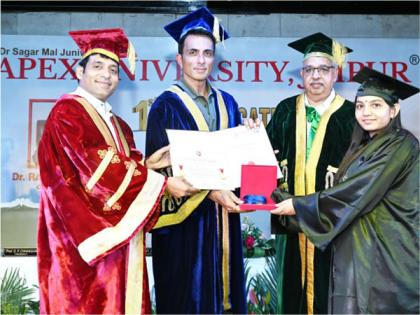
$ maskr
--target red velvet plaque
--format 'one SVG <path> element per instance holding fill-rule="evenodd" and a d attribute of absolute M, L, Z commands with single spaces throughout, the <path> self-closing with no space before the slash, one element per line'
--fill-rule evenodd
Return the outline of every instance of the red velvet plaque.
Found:
<path fill-rule="evenodd" d="M 240 205 L 240 210 L 271 210 L 277 208 L 271 197 L 272 192 L 277 186 L 277 166 L 257 165 L 242 165 L 241 174 L 241 181 L 240 196 L 241 200 L 245 201 L 245 199 L 258 201 L 265 197 L 265 204 L 259 203 L 255 204 L 245 203 Z"/>

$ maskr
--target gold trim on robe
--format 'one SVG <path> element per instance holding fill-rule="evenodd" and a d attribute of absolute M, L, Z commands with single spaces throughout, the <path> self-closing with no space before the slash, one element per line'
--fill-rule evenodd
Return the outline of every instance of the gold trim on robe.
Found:
<path fill-rule="evenodd" d="M 200 131 L 209 131 L 209 129 L 204 117 L 202 113 L 199 108 L 191 97 L 184 91 L 179 87 L 175 85 L 173 85 L 167 90 L 177 95 L 181 100 L 187 108 L 190 113 L 193 117 Z"/>
<path fill-rule="evenodd" d="M 88 181 L 85 187 L 90 191 L 102 176 L 106 169 L 109 165 L 115 153 L 115 151 L 111 148 L 109 148 L 106 153 L 102 160 L 95 171 L 94 172 L 91 177 Z"/>
<path fill-rule="evenodd" d="M 305 104 L 304 103 L 304 95 L 302 94 L 297 97 L 296 102 L 296 140 L 295 173 L 295 178 L 294 176 L 295 183 L 294 192 L 296 196 L 300 196 L 305 195 L 305 165 L 307 132 Z M 302 286 L 303 288 L 306 276 L 306 240 L 303 234 L 299 232 L 299 244 L 301 260 L 301 278 Z"/>
<path fill-rule="evenodd" d="M 138 227 L 147 217 L 155 205 L 157 199 L 159 199 L 161 191 L 165 181 L 165 177 L 149 169 L 147 179 L 142 189 L 131 204 L 126 213 L 119 223 L 114 226 L 111 226 L 100 231 L 81 242 L 78 247 L 79 253 L 83 260 L 90 263 L 98 257 L 110 250 L 130 237 Z"/>
<path fill-rule="evenodd" d="M 116 144 L 109 129 L 99 114 L 88 101 L 80 97 L 76 97 L 75 100 L 79 102 L 85 109 L 108 144 L 112 145 L 112 149 L 109 149 L 105 156 L 86 185 L 87 190 L 91 190 L 104 173 L 110 162 L 114 163 L 113 159 L 114 155 L 117 151 L 116 148 Z M 125 176 L 122 182 L 114 194 L 106 203 L 106 207 L 111 208 L 115 203 L 123 194 L 127 188 L 135 171 L 136 166 L 131 163 Z M 116 117 L 112 116 L 116 129 L 116 136 L 120 138 L 126 157 L 129 157 L 130 151 L 128 144 L 123 133 L 120 125 Z M 118 159 L 118 155 L 114 158 Z"/>
<path fill-rule="evenodd" d="M 88 101 L 83 98 L 79 97 L 75 97 L 74 99 L 83 106 L 86 111 L 89 115 L 104 138 L 107 144 L 113 148 L 114 148 L 116 153 L 118 151 L 117 146 L 108 127 L 97 111 L 95 109 Z"/>
<path fill-rule="evenodd" d="M 119 200 L 126 190 L 133 176 L 136 169 L 136 163 L 135 161 L 131 161 L 131 162 L 128 169 L 126 174 L 122 182 L 114 194 L 110 197 L 106 203 L 107 206 L 111 208 L 114 204 L 116 202 Z"/>
<path fill-rule="evenodd" d="M 230 293 L 229 286 L 230 272 L 229 268 L 230 262 L 230 255 L 229 232 L 229 215 L 228 211 L 224 208 L 222 208 L 222 268 L 223 290 L 223 300 L 224 310 L 231 310 L 231 304 L 229 298 L 229 291 Z"/>
<path fill-rule="evenodd" d="M 118 135 L 120 139 L 126 156 L 129 157 L 130 155 L 130 150 L 127 142 L 123 133 L 120 125 L 117 118 L 116 118 L 114 114 L 111 118 L 114 122 L 117 130 Z"/>
<path fill-rule="evenodd" d="M 326 131 L 329 120 L 332 114 L 335 112 L 344 104 L 345 100 L 344 98 L 337 94 L 332 103 L 328 109 L 321 117 L 317 131 L 315 135 L 311 149 L 309 154 L 305 172 L 307 176 L 306 181 L 306 194 L 309 194 L 315 192 L 316 170 L 317 165 L 319 160 Z"/>
<path fill-rule="evenodd" d="M 331 115 L 343 105 L 345 100 L 337 94 L 329 108 L 321 117 L 307 161 L 305 161 L 306 151 L 307 124 L 306 119 L 306 111 L 304 101 L 304 95 L 302 94 L 297 97 L 296 106 L 296 153 L 295 160 L 295 195 L 299 196 L 309 194 L 315 192 L 316 170 L 323 144 L 328 123 Z M 301 259 L 301 276 L 302 286 L 303 288 L 307 277 L 307 288 L 306 292 L 307 298 L 307 309 L 309 315 L 313 315 L 314 289 L 314 245 L 305 237 L 303 233 L 299 233 L 299 243 Z"/>
<path fill-rule="evenodd" d="M 209 192 L 209 191 L 205 190 L 193 195 L 180 207 L 176 213 L 164 215 L 160 216 L 158 221 L 153 228 L 154 229 L 162 228 L 163 227 L 178 224 L 184 221 L 198 206 L 202 202 Z"/>
<path fill-rule="evenodd" d="M 219 111 L 220 119 L 220 128 L 218 129 L 227 129 L 228 127 L 228 116 L 226 106 L 221 93 L 218 89 L 214 88 L 213 88 L 216 93 L 217 97 L 217 102 Z"/>
<path fill-rule="evenodd" d="M 142 309 L 143 295 L 143 287 L 144 265 L 144 232 L 145 231 L 141 230 L 130 240 L 129 251 L 127 274 L 126 292 L 125 301 L 125 314 L 141 314 Z"/>
<path fill-rule="evenodd" d="M 300 196 L 305 195 L 305 176 L 306 140 L 307 136 L 306 115 L 304 100 L 304 95 L 302 94 L 297 97 L 296 102 L 296 151 L 295 156 L 295 183 L 294 192 L 296 196 Z"/>
<path fill-rule="evenodd" d="M 102 54 L 117 62 L 118 63 L 120 62 L 120 58 L 114 53 L 108 50 L 101 48 L 94 48 L 89 50 L 82 56 L 81 60 L 85 59 L 86 57 L 91 55 L 94 54 Z"/>

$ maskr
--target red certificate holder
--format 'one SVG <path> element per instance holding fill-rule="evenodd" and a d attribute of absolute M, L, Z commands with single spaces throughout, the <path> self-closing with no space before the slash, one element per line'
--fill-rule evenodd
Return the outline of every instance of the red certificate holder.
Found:
<path fill-rule="evenodd" d="M 241 182 L 240 197 L 243 202 L 246 195 L 264 196 L 266 199 L 266 204 L 240 204 L 240 210 L 272 210 L 276 208 L 276 205 L 271 198 L 272 191 L 277 187 L 277 166 L 257 165 L 242 165 L 241 170 Z"/>

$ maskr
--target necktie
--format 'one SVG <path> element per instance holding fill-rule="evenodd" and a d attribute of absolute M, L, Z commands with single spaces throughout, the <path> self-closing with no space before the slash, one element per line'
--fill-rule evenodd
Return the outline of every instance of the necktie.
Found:
<path fill-rule="evenodd" d="M 306 151 L 306 159 L 308 158 L 312 145 L 319 123 L 321 117 L 314 107 L 306 107 L 306 118 L 308 123 L 310 123 L 310 129 L 307 140 Z"/>

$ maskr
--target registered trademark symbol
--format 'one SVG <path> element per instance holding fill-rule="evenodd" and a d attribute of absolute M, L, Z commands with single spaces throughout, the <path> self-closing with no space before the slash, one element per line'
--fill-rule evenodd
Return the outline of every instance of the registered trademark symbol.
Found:
<path fill-rule="evenodd" d="M 410 56 L 409 61 L 412 65 L 418 65 L 420 61 L 420 59 L 419 55 L 415 54 L 414 54 Z"/>

